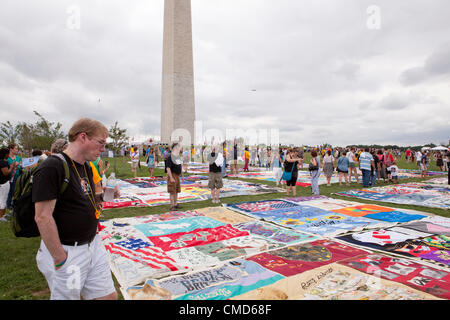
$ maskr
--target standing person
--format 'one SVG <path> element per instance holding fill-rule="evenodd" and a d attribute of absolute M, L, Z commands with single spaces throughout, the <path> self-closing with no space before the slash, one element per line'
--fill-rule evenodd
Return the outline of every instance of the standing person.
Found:
<path fill-rule="evenodd" d="M 312 193 L 315 195 L 319 195 L 319 187 L 320 167 L 320 158 L 315 150 L 314 149 L 311 153 L 311 158 L 309 168 L 312 180 L 311 181 Z"/>
<path fill-rule="evenodd" d="M 421 173 L 421 177 L 424 178 L 427 176 L 427 169 L 428 157 L 427 152 L 425 152 L 422 154 L 420 166 Z"/>
<path fill-rule="evenodd" d="M 333 156 L 332 157 L 332 152 L 331 150 L 327 150 L 323 160 L 323 164 L 322 168 L 327 180 L 327 186 L 331 186 L 331 178 L 333 174 L 335 165 L 335 160 Z"/>
<path fill-rule="evenodd" d="M 411 150 L 408 148 L 405 153 L 406 162 L 409 163 L 411 159 Z"/>
<path fill-rule="evenodd" d="M 68 141 L 64 139 L 56 139 L 51 146 L 50 152 L 53 154 L 60 153 L 67 149 L 68 145 Z"/>
<path fill-rule="evenodd" d="M 387 172 L 384 159 L 385 159 L 384 155 L 382 150 L 381 149 L 377 151 L 378 164 L 376 168 L 377 170 L 378 178 L 382 178 L 384 183 L 386 182 L 387 176 Z"/>
<path fill-rule="evenodd" d="M 171 148 L 171 152 L 168 156 L 166 160 L 167 186 L 167 190 L 170 195 L 170 200 L 171 204 L 170 209 L 171 211 L 175 211 L 182 208 L 177 204 L 178 198 L 178 193 L 181 192 L 180 175 L 183 182 L 184 182 L 184 176 L 182 170 L 182 163 L 179 157 L 180 151 L 180 146 L 178 143 L 174 143 Z"/>
<path fill-rule="evenodd" d="M 217 148 L 213 145 L 211 152 L 207 158 L 209 165 L 209 178 L 208 187 L 211 191 L 212 203 L 216 204 L 220 203 L 220 190 L 223 186 L 222 173 L 221 174 L 222 169 L 221 168 L 223 164 L 223 155 L 220 153 L 216 153 Z"/>
<path fill-rule="evenodd" d="M 250 155 L 248 150 L 249 148 L 247 147 L 249 146 L 245 147 L 244 156 L 244 162 L 245 162 L 243 170 L 244 172 L 248 172 L 249 171 L 249 167 L 248 169 Z"/>
<path fill-rule="evenodd" d="M 238 148 L 236 140 L 234 140 L 233 147 L 233 158 L 231 162 L 231 173 L 238 174 Z"/>
<path fill-rule="evenodd" d="M 349 160 L 349 178 L 350 182 L 353 174 L 357 183 L 358 183 L 358 175 L 356 165 L 356 161 L 355 148 L 353 147 L 351 147 L 349 152 L 347 152 L 347 157 Z"/>
<path fill-rule="evenodd" d="M 189 150 L 182 148 L 181 148 L 182 160 L 183 166 L 182 164 L 183 170 L 183 171 L 186 175 L 188 168 L 189 158 L 189 154 L 190 154 Z"/>
<path fill-rule="evenodd" d="M 363 185 L 365 188 L 369 187 L 370 179 L 371 168 L 374 168 L 374 161 L 373 156 L 369 153 L 369 149 L 370 148 L 366 147 L 359 157 L 359 168 L 362 172 L 362 175 Z"/>
<path fill-rule="evenodd" d="M 138 148 L 134 148 L 133 146 L 131 153 L 131 159 L 132 165 L 131 163 L 131 168 L 134 173 L 134 178 L 137 178 L 137 171 L 138 165 L 140 161 L 139 157 L 139 153 Z"/>
<path fill-rule="evenodd" d="M 379 159 L 377 155 L 376 156 L 376 151 L 375 149 L 371 152 L 374 162 L 374 166 L 371 167 L 370 184 L 373 188 L 376 184 L 378 171 L 379 163 Z"/>
<path fill-rule="evenodd" d="M 59 196 L 59 192 L 64 176 L 64 167 L 61 160 L 56 158 L 49 158 L 39 166 L 33 177 L 32 199 L 35 204 L 35 220 L 41 236 L 41 243 L 36 258 L 38 269 L 44 274 L 49 286 L 52 300 L 78 300 L 82 297 L 86 300 L 96 299 L 109 300 L 117 299 L 117 295 L 112 277 L 107 253 L 97 232 L 100 213 L 99 209 L 102 205 L 102 190 L 101 185 L 94 185 L 92 172 L 89 162 L 95 160 L 105 148 L 108 129 L 98 121 L 86 118 L 82 118 L 73 124 L 69 132 L 69 146 L 62 154 L 69 165 L 70 175 L 69 184 L 65 192 Z M 78 276 L 76 284 L 72 284 L 74 275 Z"/>
<path fill-rule="evenodd" d="M 154 148 L 149 148 L 148 152 L 147 152 L 145 161 L 146 161 L 150 177 L 153 177 L 154 170 L 155 166 L 155 162 L 156 156 Z"/>
<path fill-rule="evenodd" d="M 280 181 L 281 183 L 282 171 L 282 158 L 281 160 L 282 155 L 282 151 L 280 149 L 279 152 L 274 152 L 274 154 L 271 166 L 272 166 L 273 170 L 274 178 L 276 182 L 276 185 L 279 186 Z"/>
<path fill-rule="evenodd" d="M 304 159 L 304 148 L 303 146 L 299 148 L 298 157 L 300 160 L 301 158 L 300 163 L 300 168 L 303 169 Z"/>
<path fill-rule="evenodd" d="M 254 167 L 256 166 L 256 151 L 255 147 L 252 147 L 251 150 L 251 156 L 250 165 Z"/>
<path fill-rule="evenodd" d="M 440 172 L 444 171 L 444 165 L 443 158 L 441 152 L 438 152 L 437 155 L 436 164 L 439 169 Z"/>
<path fill-rule="evenodd" d="M 223 164 L 221 168 L 222 178 L 226 177 L 226 164 L 227 154 L 226 141 L 224 141 L 222 145 L 223 153 Z"/>
<path fill-rule="evenodd" d="M 300 160 L 301 159 L 297 158 L 297 154 L 295 150 L 291 148 L 287 155 L 284 164 L 284 168 L 285 172 L 292 172 L 291 179 L 292 180 L 286 181 L 286 186 L 287 184 L 286 191 L 288 197 L 290 192 L 292 189 L 293 196 L 296 197 L 296 184 L 298 177 L 298 165 Z"/>
<path fill-rule="evenodd" d="M 448 179 L 448 183 L 450 186 L 450 151 L 448 151 L 446 155 L 447 159 Z"/>
<path fill-rule="evenodd" d="M 342 176 L 344 176 L 344 180 L 347 186 L 351 185 L 350 184 L 349 177 L 348 178 L 349 159 L 346 157 L 347 153 L 348 152 L 344 151 L 337 161 L 337 171 L 339 174 L 339 186 L 343 185 L 342 184 L 341 182 L 342 180 Z"/>
<path fill-rule="evenodd" d="M 272 156 L 271 153 L 271 148 L 268 147 L 267 149 L 266 162 L 266 171 L 270 171 L 271 161 Z"/>
<path fill-rule="evenodd" d="M 18 166 L 18 162 L 13 162 L 12 165 L 9 165 L 7 160 L 9 156 L 10 150 L 9 148 L 2 148 L 0 151 L 0 221 L 7 222 L 5 215 L 7 204 L 7 200 L 10 188 L 10 176 L 12 171 Z"/>
<path fill-rule="evenodd" d="M 394 161 L 392 165 L 389 168 L 390 173 L 391 171 L 391 176 L 394 183 L 398 183 L 398 173 L 399 169 L 395 161 Z"/>
<path fill-rule="evenodd" d="M 385 164 L 388 180 L 390 182 L 392 181 L 392 177 L 391 173 L 389 169 L 392 165 L 394 163 L 395 159 L 392 153 L 392 149 L 388 149 L 388 150 L 385 156 Z"/>
<path fill-rule="evenodd" d="M 15 185 L 18 178 L 22 172 L 23 168 L 22 167 L 22 160 L 20 156 L 18 156 L 19 150 L 18 145 L 13 143 L 9 145 L 9 151 L 10 149 L 9 156 L 7 162 L 14 169 L 11 171 L 10 178 L 10 187 L 7 200 L 7 208 L 11 210 L 12 201 L 12 197 L 14 193 Z M 13 163 L 17 163 L 17 165 L 13 165 Z"/>
<path fill-rule="evenodd" d="M 417 165 L 419 169 L 420 170 L 421 170 L 422 156 L 422 154 L 420 150 L 419 149 L 416 153 L 416 159 Z"/>
<path fill-rule="evenodd" d="M 257 158 L 258 167 L 261 167 L 261 155 L 259 147 L 259 145 L 256 150 Z"/>

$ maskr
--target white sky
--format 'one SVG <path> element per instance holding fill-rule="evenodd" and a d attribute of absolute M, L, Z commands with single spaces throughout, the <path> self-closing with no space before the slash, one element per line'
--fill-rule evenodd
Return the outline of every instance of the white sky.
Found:
<path fill-rule="evenodd" d="M 416 145 L 432 142 L 438 144 L 450 140 L 450 4 L 449 0 L 370 0 L 304 0 L 192 0 L 192 9 L 196 118 L 202 122 L 203 129 L 278 129 L 282 143 L 317 145 L 326 142 L 335 145 L 376 143 L 381 144 Z M 0 11 L 0 104 L 2 121 L 36 121 L 33 110 L 40 112 L 48 120 L 61 122 L 66 133 L 74 121 L 83 116 L 93 117 L 110 126 L 116 121 L 135 139 L 159 135 L 162 67 L 163 0 L 104 1 L 92 0 L 2 0 Z M 370 11 L 373 4 L 380 12 Z"/>

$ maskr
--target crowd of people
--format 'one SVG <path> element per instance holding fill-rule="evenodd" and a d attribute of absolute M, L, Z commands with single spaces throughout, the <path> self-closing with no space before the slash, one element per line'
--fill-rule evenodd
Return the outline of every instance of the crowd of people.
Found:
<path fill-rule="evenodd" d="M 41 236 L 41 244 L 36 257 L 38 267 L 48 282 L 52 299 L 117 299 L 106 252 L 98 235 L 100 214 L 103 205 L 105 188 L 104 182 L 109 166 L 108 161 L 103 162 L 100 156 L 105 150 L 108 131 L 103 124 L 95 120 L 84 118 L 74 123 L 69 132 L 68 140 L 59 139 L 54 142 L 50 151 L 33 150 L 32 156 L 40 159 L 35 163 L 24 167 L 23 160 L 19 155 L 19 147 L 16 143 L 0 149 L 0 221 L 6 221 L 5 210 L 11 208 L 15 185 L 24 170 L 34 170 L 32 196 L 35 207 L 35 220 Z M 400 150 L 367 148 L 333 148 L 326 146 L 313 148 L 295 147 L 272 148 L 246 147 L 241 151 L 235 139 L 230 145 L 231 150 L 227 150 L 227 143 L 207 147 L 183 147 L 179 142 L 168 145 L 131 146 L 129 150 L 132 170 L 135 178 L 140 167 L 140 148 L 152 178 L 159 162 L 163 160 L 167 179 L 167 191 L 170 195 L 170 211 L 179 210 L 178 197 L 189 162 L 199 155 L 209 165 L 209 177 L 208 186 L 211 191 L 211 202 L 220 204 L 220 192 L 223 187 L 223 179 L 227 174 L 226 166 L 228 162 L 231 174 L 239 173 L 238 162 L 242 159 L 244 163 L 243 171 L 247 172 L 251 166 L 272 170 L 277 185 L 286 183 L 286 193 L 295 197 L 298 172 L 306 165 L 311 177 L 311 193 L 319 195 L 319 178 L 322 172 L 327 180 L 327 186 L 331 186 L 331 177 L 337 172 L 340 186 L 344 183 L 349 186 L 353 179 L 365 187 L 375 186 L 378 180 L 397 182 L 399 170 L 397 163 L 403 154 Z M 408 150 L 404 153 L 407 162 L 415 162 L 424 177 L 432 160 L 441 171 L 448 170 L 450 183 L 450 152 L 444 153 Z M 59 196 L 64 169 L 53 154 L 62 155 L 70 169 L 69 186 L 64 194 Z M 80 286 L 70 287 L 66 286 L 70 273 L 65 271 L 75 264 L 80 270 Z M 116 186 L 114 198 L 120 197 L 120 192 Z M 309 162 L 305 163 L 305 153 L 310 153 Z"/>

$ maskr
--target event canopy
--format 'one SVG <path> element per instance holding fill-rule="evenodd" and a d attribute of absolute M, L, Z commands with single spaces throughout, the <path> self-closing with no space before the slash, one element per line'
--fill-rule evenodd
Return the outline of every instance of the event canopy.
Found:
<path fill-rule="evenodd" d="M 440 146 L 438 146 L 433 148 L 430 150 L 443 151 L 448 151 L 448 147 Z"/>

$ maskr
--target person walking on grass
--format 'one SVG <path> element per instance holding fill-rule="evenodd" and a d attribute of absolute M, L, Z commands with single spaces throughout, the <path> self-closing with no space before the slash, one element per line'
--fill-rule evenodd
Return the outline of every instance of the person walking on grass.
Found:
<path fill-rule="evenodd" d="M 244 166 L 243 171 L 245 172 L 249 172 L 249 159 L 250 157 L 249 150 L 248 146 L 245 147 L 244 156 Z"/>
<path fill-rule="evenodd" d="M 427 152 L 424 152 L 422 155 L 420 164 L 421 176 L 422 178 L 426 178 L 427 174 L 427 170 L 428 158 Z"/>
<path fill-rule="evenodd" d="M 273 169 L 273 173 L 275 181 L 276 181 L 276 185 L 279 186 L 282 176 L 282 162 L 283 162 L 281 158 L 283 153 L 282 154 L 282 150 L 279 150 L 279 152 L 274 152 L 274 154 L 273 158 L 271 162 L 271 165 Z"/>
<path fill-rule="evenodd" d="M 344 177 L 344 180 L 347 186 L 351 185 L 350 184 L 348 173 L 349 164 L 349 160 L 346 155 L 347 155 L 347 151 L 343 151 L 342 155 L 339 158 L 337 162 L 337 170 L 339 177 L 339 186 L 342 186 L 342 177 Z"/>
<path fill-rule="evenodd" d="M 437 154 L 436 161 L 436 165 L 439 169 L 440 172 L 444 171 L 444 164 L 443 157 L 441 153 L 442 152 L 438 152 Z"/>
<path fill-rule="evenodd" d="M 130 154 L 131 160 L 131 168 L 134 175 L 135 180 L 137 177 L 137 169 L 140 161 L 139 156 L 139 152 L 138 148 L 133 146 L 133 147 L 131 150 L 131 156 Z"/>
<path fill-rule="evenodd" d="M 354 176 L 357 183 L 358 183 L 358 179 L 357 166 L 357 160 L 354 147 L 351 147 L 349 152 L 347 152 L 347 157 L 349 160 L 349 179 L 351 182 L 352 175 Z"/>
<path fill-rule="evenodd" d="M 146 160 L 148 170 L 151 178 L 153 176 L 155 166 L 156 156 L 154 148 L 151 147 L 147 152 L 145 162 Z"/>
<path fill-rule="evenodd" d="M 312 194 L 317 195 L 319 195 L 319 179 L 321 171 L 320 168 L 320 157 L 314 149 L 311 153 L 311 158 L 309 166 L 309 170 L 311 175 L 311 182 Z"/>
<path fill-rule="evenodd" d="M 68 186 L 64 194 L 58 195 L 65 175 L 62 160 L 55 157 L 49 158 L 39 166 L 33 176 L 32 200 L 35 205 L 35 220 L 41 236 L 41 244 L 36 256 L 36 260 L 38 268 L 47 280 L 51 294 L 50 300 L 78 300 L 82 298 L 86 300 L 116 300 L 117 296 L 111 272 L 107 253 L 98 233 L 98 224 L 103 201 L 101 183 L 95 184 L 92 169 L 88 162 L 96 160 L 105 149 L 108 130 L 101 122 L 87 118 L 82 118 L 74 123 L 69 132 L 69 144 L 66 150 L 61 154 L 69 165 L 70 177 Z M 117 190 L 114 197 L 121 195 Z M 74 275 L 77 280 L 73 283 Z"/>
<path fill-rule="evenodd" d="M 298 177 L 298 169 L 299 163 L 301 159 L 297 157 L 297 151 L 294 149 L 290 149 L 286 157 L 286 159 L 284 163 L 284 168 L 285 172 L 292 172 L 291 179 L 292 180 L 286 181 L 286 193 L 288 197 L 290 193 L 291 190 L 294 198 L 295 196 L 296 198 L 296 184 Z"/>
<path fill-rule="evenodd" d="M 220 191 L 223 186 L 222 173 L 222 167 L 224 163 L 224 159 L 222 153 L 216 153 L 217 147 L 213 146 L 210 153 L 207 158 L 209 165 L 209 178 L 208 187 L 211 191 L 212 204 L 213 203 L 217 204 L 220 203 Z"/>
<path fill-rule="evenodd" d="M 12 204 L 12 197 L 14 193 L 15 185 L 18 178 L 21 174 L 23 169 L 22 166 L 22 160 L 20 156 L 18 156 L 19 150 L 18 145 L 13 143 L 9 145 L 9 156 L 7 160 L 8 164 L 13 168 L 10 175 L 10 187 L 7 200 L 7 208 L 11 210 Z"/>
<path fill-rule="evenodd" d="M 179 143 L 174 143 L 171 147 L 171 151 L 168 155 L 166 161 L 166 166 L 165 170 L 167 174 L 167 190 L 170 195 L 170 211 L 175 211 L 182 208 L 177 203 L 178 199 L 178 195 L 181 191 L 181 187 L 180 178 L 184 183 L 184 177 L 182 169 L 182 162 L 179 156 L 181 147 L 180 147 Z"/>
<path fill-rule="evenodd" d="M 327 150 L 325 155 L 323 159 L 323 164 L 322 168 L 327 180 L 327 186 L 331 186 L 331 181 L 330 183 L 334 170 L 335 164 L 335 160 L 333 156 L 332 157 L 332 152 L 331 150 Z"/>
<path fill-rule="evenodd" d="M 371 167 L 370 184 L 370 186 L 374 187 L 376 184 L 378 172 L 379 160 L 378 156 L 376 155 L 376 151 L 375 149 L 371 152 L 374 162 L 374 166 Z"/>
<path fill-rule="evenodd" d="M 10 166 L 7 161 L 9 156 L 10 150 L 9 148 L 2 148 L 0 151 L 0 222 L 8 222 L 5 216 L 7 204 L 7 200 L 10 188 L 10 176 L 12 171 L 18 166 L 18 162 L 14 162 Z"/>
<path fill-rule="evenodd" d="M 365 188 L 369 187 L 371 169 L 374 168 L 374 161 L 373 156 L 369 153 L 369 149 L 370 148 L 366 147 L 359 157 L 359 169 L 361 170 L 362 174 L 363 185 Z"/>

